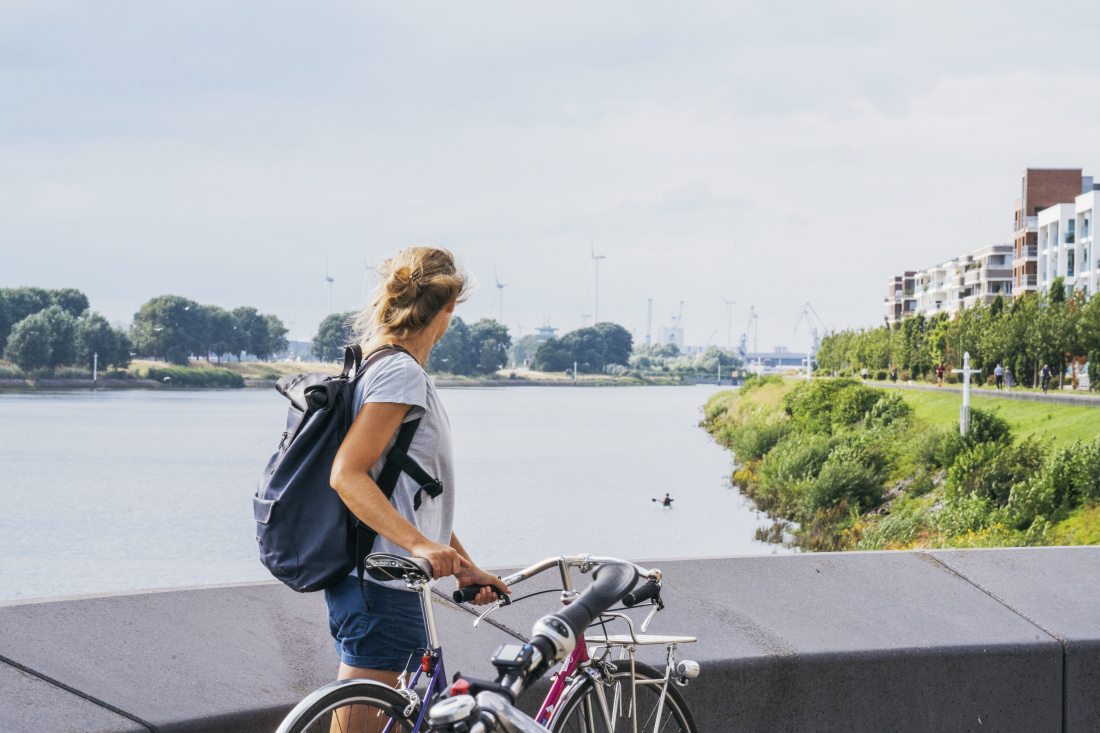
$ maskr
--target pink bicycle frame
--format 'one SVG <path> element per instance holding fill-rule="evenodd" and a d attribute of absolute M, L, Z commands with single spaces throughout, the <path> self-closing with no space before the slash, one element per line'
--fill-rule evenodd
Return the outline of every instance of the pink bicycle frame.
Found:
<path fill-rule="evenodd" d="M 542 704 L 535 720 L 544 727 L 555 710 L 565 688 L 568 679 L 573 675 L 580 664 L 589 661 L 589 656 L 585 639 L 582 634 L 578 639 L 577 644 L 564 665 L 554 676 L 554 681 L 550 690 Z"/>

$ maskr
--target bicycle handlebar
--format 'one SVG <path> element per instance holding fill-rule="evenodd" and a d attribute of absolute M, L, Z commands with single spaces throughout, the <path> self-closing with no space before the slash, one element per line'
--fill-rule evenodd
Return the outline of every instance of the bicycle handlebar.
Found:
<path fill-rule="evenodd" d="M 461 603 L 473 601 L 482 589 L 489 589 L 495 593 L 498 600 L 500 600 L 502 605 L 509 605 L 510 601 L 509 597 L 494 586 L 486 585 L 473 585 L 457 589 L 452 593 L 452 598 L 455 603 Z"/>
<path fill-rule="evenodd" d="M 623 605 L 628 608 L 632 608 L 646 600 L 655 599 L 659 597 L 660 591 L 660 586 L 656 581 L 650 580 L 645 585 L 630 592 L 623 599 Z"/>

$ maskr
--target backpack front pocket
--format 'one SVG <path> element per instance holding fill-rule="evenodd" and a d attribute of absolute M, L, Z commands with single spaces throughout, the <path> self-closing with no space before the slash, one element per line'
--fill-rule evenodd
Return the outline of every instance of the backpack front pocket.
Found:
<path fill-rule="evenodd" d="M 255 495 L 253 499 L 254 517 L 257 523 L 256 539 L 258 543 L 262 563 L 276 578 L 286 581 L 293 580 L 298 574 L 298 562 L 297 551 L 290 528 L 280 515 L 277 500 L 267 500 Z"/>

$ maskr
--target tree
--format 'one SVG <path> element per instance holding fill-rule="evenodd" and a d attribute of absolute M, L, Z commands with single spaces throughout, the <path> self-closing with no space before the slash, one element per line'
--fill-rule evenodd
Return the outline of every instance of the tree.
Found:
<path fill-rule="evenodd" d="M 38 314 L 45 319 L 50 337 L 51 355 L 49 365 L 52 368 L 71 365 L 78 361 L 78 352 L 76 334 L 77 320 L 58 305 L 52 305 Z"/>
<path fill-rule="evenodd" d="M 483 318 L 469 327 L 469 343 L 468 341 L 470 371 L 482 374 L 494 373 L 508 363 L 507 353 L 511 343 L 511 338 L 506 327 L 494 319 Z M 486 344 L 489 342 L 493 342 L 487 349 Z"/>
<path fill-rule="evenodd" d="M 564 342 L 564 338 L 551 337 L 541 344 L 536 349 L 532 366 L 536 371 L 553 372 L 564 371 L 573 367 L 573 358 L 572 349 Z"/>
<path fill-rule="evenodd" d="M 347 312 L 330 314 L 323 319 L 312 341 L 312 354 L 322 361 L 338 361 L 343 358 L 346 346 L 351 344 L 353 338 L 350 321 L 356 316 L 356 310 Z M 268 353 L 272 353 L 268 346 Z"/>
<path fill-rule="evenodd" d="M 28 316 L 46 309 L 52 304 L 49 292 L 43 288 L 29 287 L 18 287 L 14 288 L 7 288 L 1 291 L 7 312 L 8 324 L 8 330 L 0 332 L 0 337 L 6 338 L 13 327 Z"/>
<path fill-rule="evenodd" d="M 513 345 L 510 351 L 510 357 L 512 362 L 518 366 L 522 366 L 526 360 L 533 359 L 536 350 L 539 344 L 537 335 L 529 334 L 517 340 Z"/>
<path fill-rule="evenodd" d="M 470 363 L 470 330 L 461 317 L 453 316 L 449 328 L 432 350 L 428 358 L 427 367 L 430 372 L 437 373 L 447 373 L 455 375 L 466 375 L 471 373 L 473 364 Z"/>
<path fill-rule="evenodd" d="M 241 340 L 239 333 L 241 327 L 237 318 L 231 313 L 217 306 L 209 305 L 201 305 L 200 309 L 206 321 L 204 332 L 206 336 L 205 352 L 208 356 L 211 352 L 220 356 L 232 352 Z"/>
<path fill-rule="evenodd" d="M 97 313 L 92 313 L 78 321 L 76 330 L 77 352 L 78 361 L 89 368 L 93 368 L 96 353 L 98 356 L 99 367 L 125 368 L 130 364 L 132 344 L 127 334 L 110 326 L 106 318 Z"/>
<path fill-rule="evenodd" d="M 63 289 L 53 290 L 49 292 L 51 303 L 58 306 L 72 317 L 79 317 L 90 308 L 89 300 L 85 294 L 78 290 L 73 288 L 65 288 Z"/>
<path fill-rule="evenodd" d="M 24 318 L 13 327 L 5 348 L 5 358 L 13 362 L 20 368 L 26 371 L 48 367 L 51 361 L 52 355 L 50 324 L 44 313 L 40 311 Z"/>
<path fill-rule="evenodd" d="M 267 350 L 264 354 L 255 354 L 260 358 L 269 358 L 286 351 L 288 348 L 288 341 L 287 339 L 288 329 L 284 324 L 281 319 L 274 315 L 268 314 L 262 316 L 266 324 L 268 337 Z"/>
<path fill-rule="evenodd" d="M 205 331 L 205 319 L 198 304 L 183 297 L 167 295 L 154 298 L 144 304 L 135 315 L 131 333 L 135 349 L 143 356 L 163 357 L 179 365 L 188 366 L 190 354 L 203 351 L 207 342 Z"/>
<path fill-rule="evenodd" d="M 609 322 L 596 323 L 595 329 L 599 331 L 605 343 L 604 354 L 605 363 L 601 366 L 600 371 L 609 364 L 627 365 L 632 351 L 633 341 L 631 334 L 623 327 L 617 324 Z"/>

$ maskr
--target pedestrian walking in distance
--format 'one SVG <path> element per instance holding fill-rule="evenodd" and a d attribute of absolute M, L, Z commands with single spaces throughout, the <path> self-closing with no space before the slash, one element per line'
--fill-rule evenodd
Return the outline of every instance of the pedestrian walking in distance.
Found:
<path fill-rule="evenodd" d="M 1011 387 L 1015 386 L 1015 380 L 1010 368 L 1006 367 L 1004 371 L 1004 376 L 1005 390 L 1006 392 L 1010 391 Z"/>
<path fill-rule="evenodd" d="M 937 379 L 937 386 L 942 387 L 943 385 L 943 378 L 945 369 L 942 363 L 938 363 L 935 368 L 935 372 Z"/>
<path fill-rule="evenodd" d="M 1005 370 L 999 362 L 994 370 L 995 382 L 996 389 L 1001 390 L 1004 379 Z"/>
<path fill-rule="evenodd" d="M 898 370 L 895 364 L 891 370 L 891 379 L 892 383 L 896 384 L 898 377 Z"/>
<path fill-rule="evenodd" d="M 380 265 L 378 286 L 370 302 L 354 319 L 355 339 L 367 354 L 383 346 L 402 352 L 373 362 L 357 383 L 354 402 L 356 416 L 336 455 L 329 481 L 350 511 L 378 534 L 371 551 L 425 559 L 432 565 L 434 578 L 455 576 L 459 588 L 474 585 L 493 586 L 505 593 L 510 592 L 497 577 L 478 568 L 452 529 L 457 490 L 450 424 L 444 406 L 424 368 L 433 347 L 448 330 L 455 307 L 466 299 L 470 287 L 468 276 L 458 268 L 451 253 L 432 246 L 409 247 Z M 414 661 L 417 665 L 427 641 L 419 594 L 407 590 L 403 582 L 368 580 L 361 589 L 354 574 L 325 592 L 330 629 L 340 661 L 338 679 L 365 678 L 393 686 Z M 402 471 L 389 501 L 376 483 L 400 432 L 405 435 L 413 430 L 406 454 L 435 481 L 423 485 Z M 484 587 L 472 603 L 480 605 L 495 601 L 497 594 Z"/>

